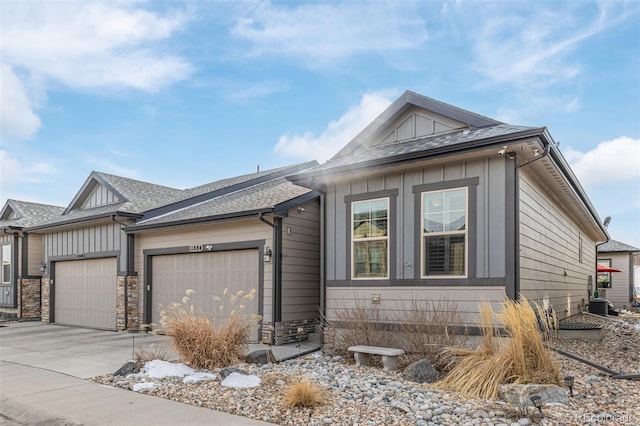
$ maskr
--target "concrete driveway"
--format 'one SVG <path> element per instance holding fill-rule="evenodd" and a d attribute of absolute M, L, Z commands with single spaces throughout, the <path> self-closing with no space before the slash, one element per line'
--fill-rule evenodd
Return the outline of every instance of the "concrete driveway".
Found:
<path fill-rule="evenodd" d="M 15 425 L 55 425 L 59 426 L 88 425 L 199 425 L 262 426 L 266 423 L 134 392 L 95 384 L 83 379 L 114 372 L 133 357 L 135 349 L 153 350 L 157 347 L 168 349 L 168 337 L 139 333 L 122 333 L 46 324 L 36 322 L 0 323 L 0 424 Z"/>

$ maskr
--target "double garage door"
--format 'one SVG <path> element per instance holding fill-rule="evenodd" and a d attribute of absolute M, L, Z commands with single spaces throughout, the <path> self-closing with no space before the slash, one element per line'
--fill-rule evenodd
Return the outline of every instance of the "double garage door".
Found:
<path fill-rule="evenodd" d="M 223 313 L 232 309 L 229 298 L 222 297 L 226 288 L 230 294 L 242 290 L 244 295 L 253 290 L 257 291 L 253 300 L 239 299 L 235 306 L 244 305 L 244 313 L 248 318 L 254 314 L 259 314 L 259 255 L 257 249 L 162 255 L 153 256 L 151 262 L 151 321 L 160 327 L 160 312 L 165 307 L 170 307 L 174 303 L 181 303 L 187 289 L 194 290 L 187 305 L 194 305 L 194 309 L 208 315 L 219 314 L 221 304 L 212 299 L 216 296 L 222 298 Z M 258 325 L 252 322 L 250 341 L 258 341 Z"/>
<path fill-rule="evenodd" d="M 54 297 L 54 322 L 62 324 L 112 330 L 116 329 L 116 301 L 117 267 L 116 258 L 101 258 L 84 260 L 56 262 L 55 266 Z"/>

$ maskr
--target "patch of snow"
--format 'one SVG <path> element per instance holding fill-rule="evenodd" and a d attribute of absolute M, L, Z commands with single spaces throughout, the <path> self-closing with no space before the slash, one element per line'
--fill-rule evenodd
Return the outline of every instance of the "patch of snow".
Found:
<path fill-rule="evenodd" d="M 133 386 L 133 391 L 137 392 L 148 389 L 151 389 L 155 387 L 155 383 L 146 382 L 144 383 L 135 383 Z"/>
<path fill-rule="evenodd" d="M 214 380 L 216 377 L 216 375 L 212 373 L 201 372 L 197 372 L 195 373 L 187 376 L 183 378 L 183 383 L 187 384 L 190 383 L 195 383 L 199 382 L 203 380 Z"/>
<path fill-rule="evenodd" d="M 260 378 L 254 375 L 245 375 L 233 372 L 222 381 L 221 386 L 227 387 L 240 388 L 246 388 L 255 387 L 259 386 L 261 382 Z"/>
<path fill-rule="evenodd" d="M 150 377 L 159 379 L 172 376 L 179 377 L 189 376 L 194 374 L 196 371 L 184 364 L 177 363 L 173 363 L 161 360 L 153 360 L 148 362 L 147 362 L 143 368 L 143 373 Z"/>

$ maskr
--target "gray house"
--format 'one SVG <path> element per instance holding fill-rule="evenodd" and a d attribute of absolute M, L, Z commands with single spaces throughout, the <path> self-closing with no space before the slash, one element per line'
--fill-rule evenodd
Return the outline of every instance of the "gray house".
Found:
<path fill-rule="evenodd" d="M 596 243 L 607 241 L 608 235 L 597 214 L 546 128 L 510 125 L 407 91 L 329 161 L 313 169 L 288 177 L 292 182 L 321 192 L 323 220 L 322 281 L 322 305 L 328 319 L 335 319 L 339 309 L 348 309 L 364 302 L 390 318 L 414 301 L 454 301 L 467 324 L 476 324 L 479 301 L 485 300 L 493 304 L 522 295 L 544 306 L 552 305 L 561 318 L 580 312 L 589 299 L 588 286 L 595 277 Z"/>
<path fill-rule="evenodd" d="M 2 267 L 0 287 L 0 317 L 11 319 L 31 319 L 40 318 L 41 301 L 40 297 L 42 272 L 42 239 L 40 235 L 26 232 L 25 228 L 60 215 L 65 208 L 62 207 L 8 199 L 0 212 L 0 252 L 2 256 Z"/>
<path fill-rule="evenodd" d="M 640 283 L 634 282 L 634 258 L 640 257 L 640 249 L 619 241 L 613 240 L 597 246 L 597 264 L 617 270 L 621 272 L 598 272 L 597 277 L 598 288 L 600 289 L 600 296 L 607 299 L 616 307 L 630 307 L 634 293 L 635 287 L 640 287 Z"/>
<path fill-rule="evenodd" d="M 318 233 L 317 194 L 282 179 L 288 174 L 305 170 L 318 164 L 311 162 L 234 177 L 185 190 L 166 187 L 98 172 L 92 172 L 67 208 L 58 216 L 29 227 L 28 233 L 40 235 L 43 249 L 42 321 L 114 330 L 138 330 L 144 324 L 158 320 L 158 304 L 180 301 L 188 288 L 213 295 L 221 288 L 253 288 L 261 292 L 251 313 L 262 314 L 270 321 L 284 317 L 297 326 L 296 320 L 304 317 L 305 325 L 317 317 L 317 312 L 307 316 L 308 308 L 293 307 L 294 312 L 283 313 L 281 306 L 289 295 L 297 300 L 299 305 L 317 305 L 319 294 L 296 287 L 310 266 L 299 267 L 301 250 L 287 260 L 281 260 L 283 250 L 290 243 L 295 245 L 305 232 Z M 281 291 L 288 286 L 293 287 L 286 297 Z M 317 286 L 319 272 L 311 272 Z M 301 218 L 287 217 L 290 211 L 295 212 Z M 260 339 L 257 326 L 253 338 Z M 319 267 L 316 259 L 310 269 Z"/>

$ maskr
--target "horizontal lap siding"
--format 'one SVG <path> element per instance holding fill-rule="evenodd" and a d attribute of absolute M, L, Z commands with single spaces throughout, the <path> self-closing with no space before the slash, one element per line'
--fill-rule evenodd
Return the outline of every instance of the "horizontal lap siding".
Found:
<path fill-rule="evenodd" d="M 318 308 L 320 303 L 320 209 L 318 200 L 312 200 L 302 205 L 305 211 L 299 212 L 297 208 L 290 209 L 287 217 L 283 218 L 283 225 L 282 248 L 283 253 L 282 266 L 282 321 L 288 321 L 319 318 Z"/>
<path fill-rule="evenodd" d="M 570 216 L 533 177 L 524 169 L 521 175 L 520 184 L 520 236 L 520 292 L 528 299 L 545 306 L 552 305 L 560 318 L 578 313 L 582 304 L 588 300 L 587 282 L 589 275 L 594 275 L 593 264 L 595 257 L 595 241 L 589 239 Z"/>
<path fill-rule="evenodd" d="M 142 233 L 136 236 L 135 246 L 136 250 L 135 261 L 135 270 L 138 271 L 139 304 L 140 320 L 144 322 L 144 291 L 145 287 L 144 250 L 181 247 L 207 243 L 217 244 L 234 243 L 245 241 L 265 240 L 265 245 L 273 247 L 272 240 L 273 233 L 272 228 L 256 219 L 249 219 L 235 222 L 224 222 L 215 224 L 203 225 Z M 263 316 L 269 322 L 272 314 L 272 262 L 264 263 Z"/>
<path fill-rule="evenodd" d="M 41 275 L 40 266 L 43 260 L 43 239 L 42 235 L 38 234 L 28 234 L 28 238 L 27 242 L 28 246 L 28 275 L 36 276 Z"/>
<path fill-rule="evenodd" d="M 329 321 L 339 319 L 341 312 L 350 312 L 355 308 L 362 308 L 379 309 L 383 320 L 393 322 L 393 318 L 403 318 L 403 311 L 410 310 L 413 302 L 417 302 L 418 306 L 428 301 L 436 304 L 440 302 L 449 303 L 452 308 L 459 313 L 463 325 L 471 326 L 478 325 L 478 319 L 479 307 L 482 301 L 488 301 L 497 312 L 501 302 L 505 300 L 506 295 L 503 287 L 457 287 L 453 288 L 447 287 L 430 286 L 428 287 L 397 287 L 359 288 L 327 288 L 327 303 L 326 314 Z M 371 301 L 373 294 L 380 295 L 380 303 L 374 305 Z"/>
<path fill-rule="evenodd" d="M 611 273 L 611 288 L 606 289 L 606 296 L 607 300 L 611 301 L 614 306 L 619 307 L 625 306 L 629 307 L 633 293 L 632 278 L 630 274 L 631 264 L 632 261 L 629 253 L 602 253 L 598 255 L 598 259 L 610 259 L 612 268 L 620 270 L 621 272 Z"/>

